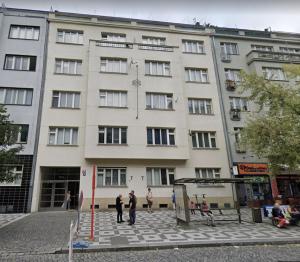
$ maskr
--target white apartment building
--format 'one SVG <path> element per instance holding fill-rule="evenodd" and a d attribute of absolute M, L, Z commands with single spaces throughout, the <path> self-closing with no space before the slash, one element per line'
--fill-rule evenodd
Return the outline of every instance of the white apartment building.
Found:
<path fill-rule="evenodd" d="M 64 200 L 65 193 L 71 190 L 72 200 L 72 207 L 76 207 L 78 194 L 82 189 L 84 197 L 84 209 L 88 210 L 91 206 L 93 166 L 96 170 L 95 208 L 104 209 L 114 207 L 116 196 L 121 193 L 125 198 L 132 189 L 136 192 L 139 208 L 145 207 L 147 186 L 152 188 L 155 208 L 171 207 L 171 197 L 174 179 L 189 177 L 214 177 L 229 178 L 230 174 L 216 80 L 209 36 L 211 31 L 198 26 L 149 21 L 92 16 L 55 12 L 49 14 L 49 38 L 45 88 L 32 207 L 32 211 L 60 208 Z M 205 194 L 209 203 L 222 207 L 234 204 L 231 185 L 188 186 L 188 196 Z"/>

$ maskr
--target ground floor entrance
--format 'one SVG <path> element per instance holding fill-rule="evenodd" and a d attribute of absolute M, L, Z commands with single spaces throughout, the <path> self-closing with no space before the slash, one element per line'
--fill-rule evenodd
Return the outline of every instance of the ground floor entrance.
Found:
<path fill-rule="evenodd" d="M 62 206 L 65 200 L 66 194 L 69 190 L 71 195 L 71 209 L 76 209 L 78 205 L 78 199 L 80 180 L 80 167 L 46 167 L 42 167 L 41 170 L 42 177 L 41 186 L 39 208 L 41 210 L 63 210 Z"/>
<path fill-rule="evenodd" d="M 278 192 L 282 199 L 285 200 L 292 199 L 297 201 L 300 205 L 300 175 L 280 175 L 276 177 L 277 186 L 278 188 Z"/>

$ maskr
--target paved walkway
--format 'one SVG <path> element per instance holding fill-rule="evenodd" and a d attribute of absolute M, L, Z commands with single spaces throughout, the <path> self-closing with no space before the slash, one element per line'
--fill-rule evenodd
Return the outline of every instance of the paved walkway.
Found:
<path fill-rule="evenodd" d="M 250 223 L 250 210 L 247 209 L 243 211 L 242 219 L 248 221 L 240 224 L 236 221 L 232 222 L 216 221 L 216 227 L 207 226 L 206 221 L 199 213 L 193 216 L 190 226 L 176 226 L 175 213 L 172 211 L 158 211 L 150 214 L 145 211 L 137 211 L 137 221 L 134 226 L 130 226 L 125 223 L 120 224 L 116 223 L 116 212 L 101 212 L 95 213 L 95 241 L 90 243 L 90 248 L 109 248 L 162 246 L 204 244 L 229 243 L 234 244 L 273 241 L 300 241 L 300 227 L 292 226 L 286 229 L 279 229 L 271 225 L 271 219 L 264 219 L 264 223 Z M 80 231 L 77 240 L 83 240 L 88 241 L 90 230 L 90 213 L 83 213 L 81 217 Z M 216 219 L 237 219 L 236 215 L 232 214 L 232 216 L 216 217 Z"/>
<path fill-rule="evenodd" d="M 5 226 L 9 225 L 9 224 L 21 219 L 30 214 L 26 214 L 18 213 L 16 214 L 0 214 L 0 228 L 4 227 Z"/>

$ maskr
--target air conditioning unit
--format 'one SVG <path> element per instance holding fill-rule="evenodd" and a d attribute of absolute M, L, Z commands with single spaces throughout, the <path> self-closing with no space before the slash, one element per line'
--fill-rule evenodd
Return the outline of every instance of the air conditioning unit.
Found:
<path fill-rule="evenodd" d="M 236 82 L 232 80 L 226 80 L 226 86 L 227 90 L 232 91 L 234 91 L 236 88 Z"/>

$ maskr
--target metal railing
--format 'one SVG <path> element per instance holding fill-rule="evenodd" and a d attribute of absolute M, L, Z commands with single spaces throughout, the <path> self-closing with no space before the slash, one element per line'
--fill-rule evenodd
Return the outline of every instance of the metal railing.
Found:
<path fill-rule="evenodd" d="M 296 64 L 300 63 L 300 54 L 288 53 L 280 52 L 264 51 L 256 50 L 252 50 L 246 55 L 248 64 L 252 63 L 254 61 L 270 61 L 284 63 L 296 63 Z"/>

